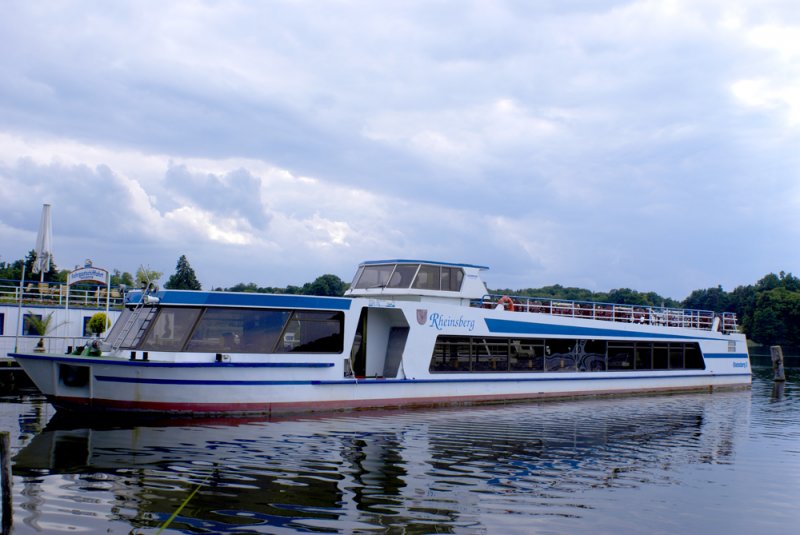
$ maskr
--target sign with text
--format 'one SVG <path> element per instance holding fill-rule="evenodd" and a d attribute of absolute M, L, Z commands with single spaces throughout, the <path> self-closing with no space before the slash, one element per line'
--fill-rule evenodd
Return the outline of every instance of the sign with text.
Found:
<path fill-rule="evenodd" d="M 108 271 L 103 269 L 90 266 L 86 267 L 80 268 L 69 273 L 68 278 L 68 285 L 72 285 L 78 283 L 94 282 L 104 284 L 108 284 Z"/>

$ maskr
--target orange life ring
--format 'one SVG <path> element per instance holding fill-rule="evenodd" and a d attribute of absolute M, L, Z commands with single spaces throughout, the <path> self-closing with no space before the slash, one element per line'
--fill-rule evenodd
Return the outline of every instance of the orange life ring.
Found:
<path fill-rule="evenodd" d="M 509 297 L 507 296 L 503 296 L 498 300 L 498 304 L 503 304 L 505 310 L 515 311 L 515 304 L 513 300 Z"/>

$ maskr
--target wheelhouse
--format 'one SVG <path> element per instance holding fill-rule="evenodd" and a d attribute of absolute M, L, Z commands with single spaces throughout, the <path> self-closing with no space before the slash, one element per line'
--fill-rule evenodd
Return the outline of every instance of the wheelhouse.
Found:
<path fill-rule="evenodd" d="M 360 265 L 347 294 L 351 296 L 365 296 L 379 294 L 397 296 L 431 296 L 474 299 L 486 292 L 486 287 L 478 273 L 489 268 L 482 266 L 411 260 L 366 261 Z"/>

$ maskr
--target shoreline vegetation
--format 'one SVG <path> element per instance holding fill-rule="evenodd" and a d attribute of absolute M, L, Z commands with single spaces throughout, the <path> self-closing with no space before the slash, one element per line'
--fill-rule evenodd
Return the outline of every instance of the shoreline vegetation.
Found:
<path fill-rule="evenodd" d="M 800 278 L 781 270 L 778 274 L 769 273 L 753 284 L 739 286 L 729 292 L 720 286 L 692 291 L 684 300 L 680 301 L 651 292 L 643 292 L 627 288 L 612 289 L 606 292 L 595 292 L 587 289 L 557 285 L 520 289 L 490 289 L 489 293 L 527 297 L 615 304 L 707 310 L 717 313 L 730 312 L 736 313 L 740 328 L 753 343 L 765 346 L 781 345 L 788 354 L 800 354 Z M 260 286 L 253 282 L 237 284 L 228 288 L 216 287 L 213 291 L 225 291 L 328 296 L 342 296 L 349 285 L 336 275 L 325 274 L 301 286 L 289 285 L 285 287 Z M 174 273 L 163 286 L 169 289 L 200 289 L 200 284 L 186 256 L 181 254 Z M 161 278 L 162 273 L 139 268 L 135 277 L 128 272 L 112 271 L 111 288 L 123 286 L 134 288 Z M 0 279 L 19 281 L 25 266 L 26 280 L 32 272 L 35 253 L 31 250 L 25 259 L 12 262 L 0 262 Z M 52 261 L 50 268 L 44 275 L 44 283 L 65 283 L 69 270 L 59 270 Z"/>

